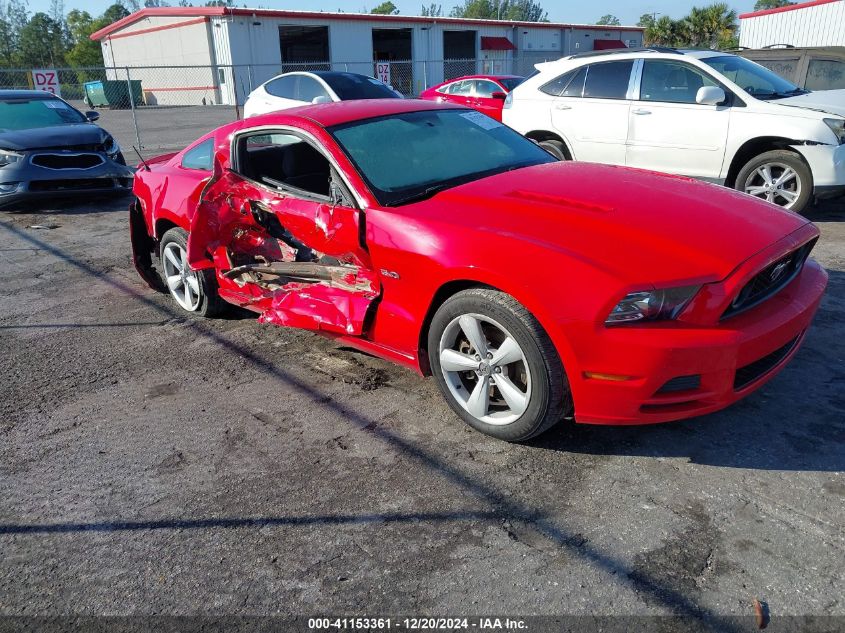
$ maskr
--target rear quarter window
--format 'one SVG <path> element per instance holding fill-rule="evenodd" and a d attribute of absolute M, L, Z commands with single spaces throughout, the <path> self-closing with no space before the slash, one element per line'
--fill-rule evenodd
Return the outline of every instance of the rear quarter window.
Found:
<path fill-rule="evenodd" d="M 213 166 L 213 147 L 214 139 L 210 138 L 187 151 L 183 156 L 181 163 L 181 167 L 187 169 L 211 171 Z"/>

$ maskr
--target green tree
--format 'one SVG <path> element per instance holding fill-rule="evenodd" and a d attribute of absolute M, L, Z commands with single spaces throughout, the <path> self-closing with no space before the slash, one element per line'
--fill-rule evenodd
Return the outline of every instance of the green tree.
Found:
<path fill-rule="evenodd" d="M 618 17 L 610 14 L 606 14 L 599 19 L 596 23 L 596 25 L 617 26 L 621 25 L 621 22 Z"/>
<path fill-rule="evenodd" d="M 91 40 L 90 35 L 106 25 L 102 17 L 95 20 L 88 12 L 74 9 L 67 16 L 66 20 L 70 38 L 70 48 L 65 56 L 67 63 L 73 68 L 96 67 L 103 65 L 102 49 L 100 43 Z"/>
<path fill-rule="evenodd" d="M 0 64 L 7 67 L 20 66 L 20 36 L 21 32 L 28 22 L 28 13 L 24 0 L 0 0 Z"/>
<path fill-rule="evenodd" d="M 795 4 L 795 3 L 788 0 L 757 0 L 754 6 L 754 10 L 758 11 L 771 9 L 778 8 Z"/>
<path fill-rule="evenodd" d="M 450 11 L 450 16 L 464 18 L 538 22 L 548 21 L 546 11 L 534 0 L 464 0 L 464 5 L 456 6 Z"/>
<path fill-rule="evenodd" d="M 56 67 L 64 65 L 65 61 L 66 40 L 62 26 L 45 13 L 38 11 L 20 31 L 20 54 L 22 64 L 26 67 Z"/>
<path fill-rule="evenodd" d="M 391 0 L 386 0 L 386 1 L 375 7 L 370 11 L 371 14 L 388 15 L 394 15 L 399 13 L 399 10 Z"/>
<path fill-rule="evenodd" d="M 668 16 L 662 16 L 646 28 L 645 37 L 645 43 L 648 45 L 663 46 L 676 46 L 678 39 L 678 24 Z"/>
<path fill-rule="evenodd" d="M 115 3 L 107 8 L 102 15 L 99 21 L 102 21 L 104 27 L 130 15 L 130 12 L 123 3 Z"/>
<path fill-rule="evenodd" d="M 420 15 L 427 17 L 439 17 L 443 15 L 442 10 L 442 5 L 432 3 L 428 6 L 422 5 Z"/>
<path fill-rule="evenodd" d="M 638 21 L 636 26 L 642 27 L 647 29 L 653 27 L 656 21 L 655 15 L 646 13 L 642 15 Z"/>

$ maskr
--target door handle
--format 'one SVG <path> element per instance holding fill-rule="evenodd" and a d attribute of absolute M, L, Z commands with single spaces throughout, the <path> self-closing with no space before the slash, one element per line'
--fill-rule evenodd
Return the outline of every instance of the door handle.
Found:
<path fill-rule="evenodd" d="M 636 109 L 632 111 L 633 114 L 640 115 L 648 115 L 652 113 L 650 110 L 642 109 Z"/>
<path fill-rule="evenodd" d="M 555 108 L 559 110 L 571 110 L 572 108 L 569 104 L 560 103 L 555 105 Z"/>

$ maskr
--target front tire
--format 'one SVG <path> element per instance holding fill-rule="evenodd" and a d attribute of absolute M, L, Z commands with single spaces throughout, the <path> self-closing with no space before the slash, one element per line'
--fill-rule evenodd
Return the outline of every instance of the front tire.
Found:
<path fill-rule="evenodd" d="M 555 140 L 546 140 L 538 143 L 540 147 L 544 149 L 558 160 L 563 161 L 569 160 L 565 146 L 563 142 Z"/>
<path fill-rule="evenodd" d="M 193 271 L 187 262 L 187 245 L 188 233 L 181 228 L 175 227 L 165 232 L 160 242 L 160 256 L 163 281 L 175 302 L 184 310 L 205 317 L 212 317 L 224 311 L 225 303 L 218 297 L 216 281 L 211 271 L 207 270 Z"/>
<path fill-rule="evenodd" d="M 563 367 L 553 344 L 537 320 L 513 297 L 493 289 L 477 288 L 457 293 L 442 304 L 434 316 L 428 335 L 428 348 L 432 371 L 442 393 L 455 412 L 469 425 L 485 434 L 507 441 L 524 441 L 543 433 L 572 412 L 571 394 Z"/>
<path fill-rule="evenodd" d="M 758 155 L 743 166 L 736 178 L 735 188 L 739 190 L 800 214 L 812 199 L 813 185 L 812 173 L 806 162 L 797 153 L 786 150 L 774 150 Z"/>

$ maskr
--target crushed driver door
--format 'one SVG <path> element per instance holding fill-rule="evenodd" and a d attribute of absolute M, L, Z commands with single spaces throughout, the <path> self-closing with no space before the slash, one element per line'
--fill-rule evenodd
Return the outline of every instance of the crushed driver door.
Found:
<path fill-rule="evenodd" d="M 287 186 L 284 173 L 277 166 L 272 178 L 252 171 L 250 178 L 216 164 L 214 175 L 205 189 L 192 219 L 188 242 L 188 260 L 193 269 L 215 268 L 222 296 L 261 313 L 260 320 L 274 324 L 355 336 L 363 334 L 369 312 L 380 293 L 380 286 L 364 242 L 363 214 L 326 158 L 325 171 L 300 177 L 297 183 L 318 190 L 314 192 Z M 270 164 L 274 165 L 284 157 L 286 149 L 280 148 Z M 283 160 L 289 174 L 297 170 L 287 157 Z M 309 156 L 311 167 L 316 157 Z M 325 173 L 325 183 L 318 174 Z"/>

